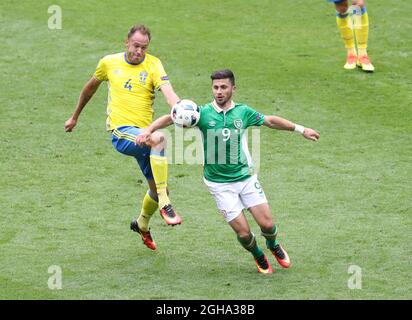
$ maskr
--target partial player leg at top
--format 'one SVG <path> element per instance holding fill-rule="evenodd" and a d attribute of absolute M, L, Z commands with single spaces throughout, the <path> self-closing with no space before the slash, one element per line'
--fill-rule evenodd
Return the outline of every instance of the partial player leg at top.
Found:
<path fill-rule="evenodd" d="M 371 62 L 367 52 L 367 46 L 369 30 L 369 18 L 364 1 L 360 1 L 352 0 L 352 5 L 350 8 L 347 0 L 327 0 L 335 3 L 337 25 L 347 50 L 347 56 L 344 68 L 348 70 L 354 70 L 357 66 L 366 72 L 373 72 L 375 68 Z"/>

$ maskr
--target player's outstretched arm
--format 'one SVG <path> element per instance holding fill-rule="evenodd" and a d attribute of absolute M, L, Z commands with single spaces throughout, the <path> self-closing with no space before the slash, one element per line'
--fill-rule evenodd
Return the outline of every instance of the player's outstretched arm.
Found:
<path fill-rule="evenodd" d="M 300 125 L 294 123 L 286 119 L 276 116 L 265 116 L 264 120 L 263 125 L 273 129 L 281 130 L 294 131 L 300 132 L 305 138 L 313 141 L 317 141 L 319 139 L 320 135 L 319 133 L 314 130 L 310 128 L 306 128 Z"/>
<path fill-rule="evenodd" d="M 83 109 L 94 94 L 98 88 L 100 86 L 101 82 L 93 76 L 85 85 L 82 90 L 78 101 L 77 105 L 73 114 L 65 123 L 65 131 L 67 132 L 71 132 L 76 125 L 77 123 L 78 118 Z"/>
<path fill-rule="evenodd" d="M 150 138 L 151 134 L 157 130 L 164 128 L 172 124 L 173 123 L 172 119 L 170 115 L 165 115 L 157 119 L 140 133 L 136 138 L 135 140 L 135 144 L 142 145 L 140 146 L 147 145 L 150 140 Z"/>
<path fill-rule="evenodd" d="M 166 101 L 170 107 L 173 107 L 180 99 L 174 91 L 172 85 L 170 84 L 166 84 L 162 86 L 161 85 L 160 90 L 163 94 L 166 100 Z"/>

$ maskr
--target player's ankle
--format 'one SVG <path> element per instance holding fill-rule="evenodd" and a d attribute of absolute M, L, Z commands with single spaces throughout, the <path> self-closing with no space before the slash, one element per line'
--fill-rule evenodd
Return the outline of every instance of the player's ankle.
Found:
<path fill-rule="evenodd" d="M 159 193 L 158 194 L 159 204 L 159 208 L 162 208 L 171 203 L 166 191 L 163 192 Z"/>
<path fill-rule="evenodd" d="M 364 49 L 360 48 L 359 50 L 358 48 L 359 56 L 367 56 L 367 49 L 366 48 Z"/>
<path fill-rule="evenodd" d="M 357 53 L 355 48 L 347 48 L 347 54 L 348 56 L 355 55 L 356 57 Z"/>

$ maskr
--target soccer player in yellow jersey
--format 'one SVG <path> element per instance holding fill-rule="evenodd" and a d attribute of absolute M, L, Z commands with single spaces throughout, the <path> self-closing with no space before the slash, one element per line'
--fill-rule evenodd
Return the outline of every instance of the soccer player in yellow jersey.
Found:
<path fill-rule="evenodd" d="M 369 58 L 367 51 L 367 45 L 369 29 L 369 19 L 365 4 L 365 0 L 352 0 L 352 5 L 360 7 L 361 12 L 360 25 L 353 27 L 350 20 L 350 16 L 348 0 L 326 0 L 329 2 L 333 2 L 337 11 L 336 18 L 337 24 L 339 29 L 347 51 L 347 60 L 344 66 L 345 69 L 350 70 L 355 69 L 357 65 L 365 72 L 374 72 L 374 67 Z M 356 48 L 355 45 L 355 38 L 356 40 Z"/>
<path fill-rule="evenodd" d="M 146 52 L 148 48 L 151 38 L 150 30 L 144 25 L 136 25 L 131 28 L 125 41 L 126 51 L 119 53 L 105 56 L 99 62 L 93 76 L 85 85 L 81 92 L 77 105 L 73 114 L 65 123 L 65 132 L 71 132 L 76 125 L 80 114 L 85 106 L 103 81 L 107 81 L 109 90 L 107 110 L 107 128 L 111 133 L 112 143 L 115 149 L 121 153 L 135 158 L 149 185 L 149 189 L 143 200 L 142 207 L 139 217 L 131 222 L 131 229 L 140 234 L 145 245 L 152 250 L 156 250 L 156 245 L 151 236 L 149 228 L 149 220 L 156 210 L 160 207 L 160 214 L 168 225 L 181 224 L 181 218 L 175 213 L 168 197 L 167 182 L 168 167 L 165 152 L 166 140 L 164 135 L 158 132 L 149 139 L 144 146 L 135 145 L 135 140 L 142 130 L 151 124 L 153 113 L 153 100 L 155 96 L 155 90 L 160 90 L 164 96 L 169 106 L 173 106 L 180 99 L 174 91 L 160 60 Z"/>

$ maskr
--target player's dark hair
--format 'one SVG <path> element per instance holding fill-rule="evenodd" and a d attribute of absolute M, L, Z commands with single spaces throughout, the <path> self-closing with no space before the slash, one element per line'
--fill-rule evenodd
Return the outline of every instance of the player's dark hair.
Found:
<path fill-rule="evenodd" d="M 235 77 L 232 71 L 228 69 L 223 69 L 225 70 L 219 70 L 212 73 L 211 78 L 213 82 L 213 80 L 222 79 L 229 79 L 232 85 L 235 85 Z"/>
<path fill-rule="evenodd" d="M 146 25 L 140 24 L 136 24 L 129 30 L 128 35 L 128 39 L 134 35 L 134 33 L 138 31 L 139 32 L 144 35 L 147 35 L 149 39 L 150 42 L 151 38 L 151 33 L 150 29 L 145 26 Z"/>

